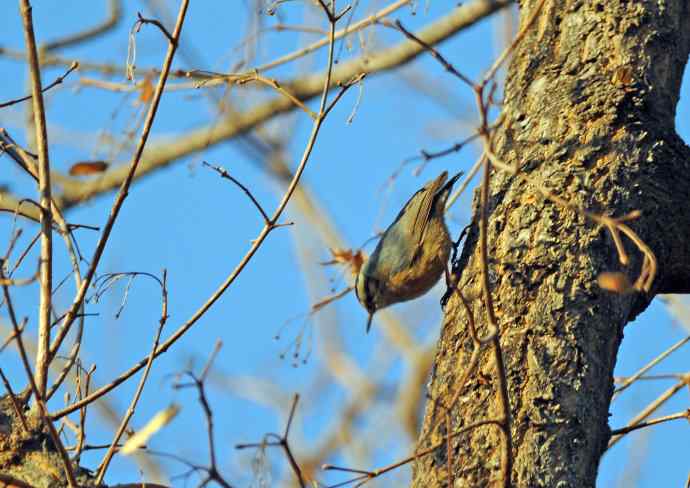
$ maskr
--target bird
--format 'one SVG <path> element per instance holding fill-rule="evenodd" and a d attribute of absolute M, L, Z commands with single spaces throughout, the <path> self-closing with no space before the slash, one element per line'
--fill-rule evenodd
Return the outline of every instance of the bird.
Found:
<path fill-rule="evenodd" d="M 444 219 L 445 205 L 454 184 L 463 173 L 461 172 L 448 179 L 448 171 L 443 171 L 439 176 L 428 182 L 409 199 L 390 226 L 386 229 L 373 252 L 362 264 L 355 281 L 355 292 L 358 300 L 369 314 L 366 329 L 368 334 L 376 311 L 393 304 L 414 299 L 426 293 L 438 282 L 446 268 L 452 246 L 452 242 Z"/>

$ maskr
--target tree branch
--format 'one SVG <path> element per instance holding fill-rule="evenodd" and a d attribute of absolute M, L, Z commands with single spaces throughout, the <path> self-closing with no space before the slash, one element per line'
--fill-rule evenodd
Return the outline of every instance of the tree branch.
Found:
<path fill-rule="evenodd" d="M 38 177 L 39 181 L 41 237 L 40 248 L 40 294 L 38 344 L 36 360 L 36 385 L 41 398 L 45 398 L 50 360 L 50 317 L 52 302 L 52 225 L 50 168 L 47 131 L 41 84 L 41 76 L 32 18 L 32 8 L 28 0 L 20 0 L 20 4 L 31 78 L 34 124 L 36 128 L 36 139 L 38 147 Z M 41 399 L 37 398 L 37 404 Z"/>

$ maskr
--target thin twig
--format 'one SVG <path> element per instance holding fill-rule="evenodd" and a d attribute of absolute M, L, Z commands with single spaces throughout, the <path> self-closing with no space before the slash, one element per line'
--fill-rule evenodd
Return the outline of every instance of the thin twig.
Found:
<path fill-rule="evenodd" d="M 191 371 L 186 372 L 186 375 L 192 379 L 192 383 L 174 385 L 176 389 L 179 389 L 192 386 L 196 388 L 198 393 L 198 399 L 204 412 L 204 416 L 206 421 L 210 463 L 210 467 L 196 467 L 194 468 L 206 471 L 207 475 L 206 481 L 202 485 L 211 481 L 215 481 L 225 488 L 231 488 L 230 484 L 222 477 L 218 469 L 216 451 L 214 437 L 214 428 L 213 413 L 206 394 L 205 383 L 206 377 L 216 357 L 222 346 L 222 342 L 218 339 L 199 377 Z"/>
<path fill-rule="evenodd" d="M 446 445 L 446 461 L 448 481 L 448 486 L 451 487 L 455 486 L 454 479 L 453 452 L 452 443 L 452 439 L 448 435 Z M 446 432 L 451 432 L 452 428 L 452 422 L 450 412 L 446 411 L 445 416 L 444 414 L 445 422 Z"/>
<path fill-rule="evenodd" d="M 256 71 L 263 72 L 304 56 L 322 47 L 329 45 L 331 39 L 336 40 L 346 35 L 354 33 L 368 26 L 389 15 L 412 1 L 413 0 L 397 0 L 388 6 L 360 21 L 353 24 L 334 33 L 332 37 L 329 35 L 305 47 L 283 56 L 273 61 L 255 68 Z"/>
<path fill-rule="evenodd" d="M 76 362 L 77 361 L 83 337 L 83 327 L 81 324 L 78 328 L 74 343 L 65 363 L 58 375 L 46 394 L 46 399 L 50 399 L 55 393 L 62 383 Z M 79 319 L 82 321 L 83 317 Z"/>
<path fill-rule="evenodd" d="M 0 345 L 0 353 L 4 351 L 4 350 L 10 343 L 13 340 L 17 337 L 17 334 L 13 331 L 14 332 L 10 333 L 4 341 L 2 345 Z M 24 330 L 28 321 L 26 319 L 19 325 L 18 330 L 19 334 L 23 333 Z M 3 300 L 4 302 L 4 297 Z"/>
<path fill-rule="evenodd" d="M 386 22 L 381 24 L 393 27 L 397 29 L 410 39 L 418 43 L 434 57 L 438 61 L 443 65 L 446 70 L 471 88 L 475 87 L 475 83 L 459 71 L 450 63 L 433 47 L 416 36 L 410 31 L 405 28 L 399 20 L 397 20 L 392 24 Z"/>
<path fill-rule="evenodd" d="M 448 211 L 455 203 L 460 196 L 466 189 L 476 174 L 482 166 L 485 157 L 483 153 L 476 161 L 473 165 L 470 170 L 465 177 L 461 184 L 448 199 L 446 203 L 446 211 Z"/>
<path fill-rule="evenodd" d="M 299 396 L 297 393 L 294 397 L 293 402 L 283 436 L 281 439 L 281 444 L 291 466 L 293 471 L 297 477 L 301 487 L 306 488 L 306 483 L 300 467 L 290 449 L 288 442 L 288 437 L 290 429 L 295 413 L 298 401 L 299 401 Z"/>
<path fill-rule="evenodd" d="M 14 333 L 21 360 L 28 378 L 31 390 L 34 396 L 38 414 L 48 431 L 54 446 L 57 450 L 63 464 L 65 475 L 69 487 L 74 488 L 78 487 L 71 463 L 69 457 L 49 416 L 47 408 L 36 383 L 23 342 L 20 329 L 15 314 L 8 287 L 2 286 L 4 296 L 6 305 Z M 0 266 L 0 277 L 3 277 L 3 271 Z"/>
<path fill-rule="evenodd" d="M 12 276 L 19 267 L 25 258 L 26 258 L 33 247 L 38 241 L 40 238 L 40 231 L 34 237 L 22 253 L 18 258 L 13 267 L 9 272 L 9 276 Z"/>
<path fill-rule="evenodd" d="M 663 392 L 662 394 L 649 404 L 636 416 L 628 423 L 628 428 L 632 427 L 641 423 L 671 398 L 679 391 L 690 383 L 690 375 L 686 374 L 683 379 L 675 385 Z M 621 435 L 613 435 L 609 441 L 607 448 L 608 449 L 612 448 L 622 437 Z"/>
<path fill-rule="evenodd" d="M 307 488 L 307 483 L 304 477 L 302 470 L 292 452 L 289 444 L 288 437 L 299 399 L 299 395 L 295 393 L 284 431 L 282 436 L 272 433 L 265 434 L 263 442 L 253 443 L 246 443 L 238 444 L 234 447 L 239 450 L 249 448 L 263 448 L 266 446 L 281 447 L 284 452 L 301 488 Z M 274 441 L 267 441 L 268 437 L 277 439 Z"/>
<path fill-rule="evenodd" d="M 324 113 L 326 116 L 339 101 L 349 88 L 359 83 L 366 77 L 366 73 L 363 72 L 358 74 L 348 81 L 344 83 L 339 84 L 340 90 L 329 104 L 325 110 Z"/>
<path fill-rule="evenodd" d="M 161 316 L 159 320 L 159 325 L 155 335 L 151 351 L 145 368 L 136 391 L 124 416 L 118 428 L 109 448 L 100 464 L 96 481 L 97 485 L 101 484 L 121 438 L 128 426 L 130 420 L 134 413 L 155 358 L 154 354 L 158 346 L 163 329 L 168 317 L 167 271 L 163 270 L 161 291 L 162 295 L 162 305 Z"/>
<path fill-rule="evenodd" d="M 666 422 L 681 419 L 690 419 L 690 409 L 687 409 L 684 411 L 673 414 L 661 417 L 644 422 L 639 423 L 634 425 L 630 425 L 623 428 L 617 429 L 613 429 L 611 432 L 612 435 L 624 435 L 632 431 Z"/>
<path fill-rule="evenodd" d="M 30 434 L 29 427 L 25 416 L 23 410 L 22 405 L 20 405 L 13 391 L 9 382 L 0 367 L 0 378 L 4 385 L 16 414 L 19 419 L 26 434 Z"/>
<path fill-rule="evenodd" d="M 40 269 L 32 276 L 27 278 L 4 278 L 0 279 L 0 285 L 16 287 L 26 286 L 31 284 L 35 282 L 40 276 Z M 40 262 L 38 267 L 40 268 Z"/>
<path fill-rule="evenodd" d="M 632 376 L 626 379 L 614 392 L 612 399 L 612 401 L 615 400 L 618 395 L 639 379 L 648 371 L 653 367 L 658 364 L 672 353 L 690 341 L 690 336 L 687 336 L 674 344 L 640 369 Z"/>
<path fill-rule="evenodd" d="M 483 79 L 481 85 L 486 86 L 494 77 L 497 71 L 500 67 L 514 50 L 524 37 L 535 21 L 545 2 L 545 0 L 541 0 L 535 7 L 528 19 L 509 45 L 496 60 L 490 69 L 488 70 Z"/>
<path fill-rule="evenodd" d="M 300 162 L 290 183 L 268 223 L 266 223 L 246 254 L 226 279 L 198 310 L 165 341 L 159 347 L 156 352 L 156 357 L 163 353 L 190 329 L 223 294 L 236 279 L 251 260 L 276 225 L 297 187 L 309 160 L 322 125 L 332 77 L 334 52 L 334 23 L 331 27 L 327 71 L 323 83 L 321 99 L 319 106 L 319 116 L 315 121 Z M 60 410 L 52 415 L 52 419 L 57 419 L 78 409 L 83 405 L 91 402 L 109 392 L 144 367 L 147 360 L 143 359 L 116 378 L 109 384 L 98 389 L 82 400 Z M 109 234 L 112 227 L 110 220 L 105 228 Z M 96 255 L 99 259 L 102 251 L 104 244 Z M 90 282 L 89 273 L 83 283 Z M 85 294 L 85 288 L 83 284 L 80 293 Z M 82 295 L 78 302 L 84 300 Z"/>
<path fill-rule="evenodd" d="M 501 475 L 503 483 L 506 488 L 511 487 L 512 456 L 511 416 L 506 374 L 500 342 L 500 330 L 495 315 L 489 280 L 488 259 L 488 215 L 490 176 L 491 168 L 487 159 L 484 165 L 484 177 L 480 191 L 480 249 L 481 279 L 486 316 L 489 326 L 489 335 L 491 336 L 497 373 L 499 397 L 503 415 L 501 426 L 505 439 L 503 446 L 501 458 Z"/>
<path fill-rule="evenodd" d="M 668 380 L 672 379 L 675 380 L 679 380 L 683 378 L 684 374 L 680 373 L 670 373 L 668 374 L 644 375 L 638 378 L 638 381 L 649 381 Z M 614 377 L 614 383 L 618 384 L 627 381 L 628 377 Z"/>
<path fill-rule="evenodd" d="M 203 150 L 237 136 L 241 136 L 271 118 L 294 109 L 294 105 L 284 97 L 274 97 L 246 111 L 241 112 L 225 121 L 200 128 L 188 135 L 165 143 L 165 151 L 160 151 L 161 147 L 150 146 L 146 156 L 137 169 L 137 179 L 153 173 L 177 159 Z M 511 0 L 475 0 L 453 10 L 448 16 L 429 24 L 414 34 L 431 44 L 439 43 L 457 33 L 468 28 L 497 11 L 511 4 Z M 339 64 L 332 78 L 346 80 L 362 72 L 363 63 L 368 74 L 379 73 L 400 66 L 413 60 L 424 51 L 421 47 L 406 39 L 392 46 Z M 63 209 L 81 205 L 99 195 L 118 189 L 129 173 L 129 165 L 112 167 L 96 182 L 72 182 L 64 188 L 58 202 Z M 303 76 L 286 85 L 303 101 L 320 96 L 326 73 L 322 72 L 314 75 Z M 8 205 L 14 208 L 13 198 L 0 202 L 0 210 Z M 80 69 L 85 70 L 86 62 L 80 62 Z M 170 76 L 180 74 L 186 72 L 172 72 Z M 220 78 L 218 84 L 227 83 Z M 0 53 L 8 51 L 0 48 Z"/>
<path fill-rule="evenodd" d="M 180 6 L 176 23 L 172 36 L 173 40 L 169 44 L 159 79 L 155 89 L 142 131 L 142 133 L 131 161 L 127 175 L 122 183 L 98 242 L 86 274 L 71 306 L 50 348 L 50 357 L 54 357 L 68 332 L 77 314 L 81 307 L 87 291 L 93 278 L 117 218 L 126 198 L 141 158 L 153 124 L 178 44 L 188 5 L 190 0 L 182 0 Z M 144 367 L 146 361 L 140 366 Z"/>
<path fill-rule="evenodd" d="M 324 298 L 313 304 L 310 307 L 309 315 L 312 315 L 319 311 L 326 306 L 344 297 L 354 289 L 354 286 L 348 286 L 342 290 Z"/>
<path fill-rule="evenodd" d="M 422 160 L 426 162 L 436 158 L 439 158 L 458 152 L 468 144 L 480 136 L 479 132 L 475 132 L 459 142 L 454 144 L 450 147 L 445 149 L 433 152 L 427 151 L 423 149 L 420 151 L 420 155 L 408 159 L 404 162 L 406 163 L 418 160 Z"/>
<path fill-rule="evenodd" d="M 79 64 L 78 62 L 74 61 L 65 73 L 57 78 L 50 84 L 45 87 L 40 91 L 45 92 L 62 83 L 67 76 L 73 71 L 78 68 Z M 0 109 L 31 99 L 33 95 L 28 95 L 23 97 L 5 102 L 0 103 Z"/>
<path fill-rule="evenodd" d="M 171 35 L 161 22 L 155 19 L 144 18 L 139 11 L 137 14 L 138 19 L 133 27 L 133 31 L 138 33 L 144 24 L 151 24 L 157 27 L 164 35 L 168 40 L 170 44 L 176 44 L 177 40 L 174 35 Z"/>
<path fill-rule="evenodd" d="M 9 242 L 4 256 L 0 258 L 0 265 L 4 265 L 4 262 L 8 261 L 17 243 L 23 232 L 21 228 L 17 229 L 13 229 L 11 237 Z"/>
<path fill-rule="evenodd" d="M 317 114 L 310 109 L 298 98 L 280 84 L 277 80 L 262 76 L 258 71 L 250 74 L 240 76 L 235 82 L 241 85 L 254 81 L 262 83 L 275 89 L 279 93 L 283 95 L 294 103 L 298 107 L 302 109 L 306 113 L 315 121 Z"/>
<path fill-rule="evenodd" d="M 76 449 L 75 447 L 76 453 L 74 457 L 75 462 L 79 463 L 86 439 L 86 422 L 87 406 L 83 406 L 79 412 L 79 428 Z M 78 397 L 79 399 L 88 394 L 91 382 L 92 376 L 96 369 L 96 365 L 92 365 L 92 367 L 86 372 L 83 391 L 80 386 L 78 389 Z"/>
<path fill-rule="evenodd" d="M 503 430 L 503 424 L 502 420 L 492 419 L 488 419 L 475 422 L 446 435 L 437 443 L 426 449 L 401 460 L 378 469 L 370 471 L 359 470 L 355 470 L 348 468 L 344 468 L 327 464 L 321 467 L 325 470 L 334 470 L 359 473 L 363 473 L 363 475 L 354 479 L 335 485 L 331 485 L 327 488 L 334 488 L 337 486 L 344 486 L 360 480 L 363 480 L 356 486 L 360 486 L 371 480 L 427 455 L 433 452 L 440 447 L 442 447 L 447 443 L 449 438 L 453 438 L 479 427 L 487 425 L 496 425 Z"/>
<path fill-rule="evenodd" d="M 230 175 L 228 171 L 220 166 L 208 164 L 205 160 L 201 164 L 212 169 L 216 171 L 221 177 L 229 180 L 239 187 L 250 199 L 262 216 L 264 220 L 264 223 L 269 223 L 270 219 L 269 217 L 261 205 L 248 188 L 241 183 L 237 179 Z"/>

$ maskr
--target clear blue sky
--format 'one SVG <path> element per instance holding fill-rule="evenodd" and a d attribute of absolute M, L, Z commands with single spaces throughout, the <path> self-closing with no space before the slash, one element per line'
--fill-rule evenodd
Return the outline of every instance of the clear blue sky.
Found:
<path fill-rule="evenodd" d="M 274 232 L 236 283 L 185 338 L 157 361 L 132 425 L 139 429 L 154 413 L 175 401 L 183 407 L 180 416 L 149 445 L 204 465 L 208 461 L 201 411 L 193 391 L 173 391 L 174 375 L 192 365 L 199 370 L 218 338 L 225 343 L 215 363 L 215 372 L 224 375 L 232 385 L 211 384 L 209 395 L 215 412 L 220 465 L 237 487 L 250 485 L 249 454 L 234 451 L 234 443 L 259 440 L 266 431 L 280 431 L 292 392 L 304 394 L 294 433 L 308 445 L 317 442 L 332 415 L 341 409 L 345 396 L 340 386 L 315 387 L 321 381 L 332 382 L 323 365 L 323 338 L 335 341 L 367 376 L 385 378 L 393 390 L 401 371 L 399 362 L 382 371 L 376 357 L 385 346 L 376 322 L 371 335 L 364 335 L 365 314 L 352 295 L 344 298 L 317 321 L 307 322 L 313 333 L 311 360 L 297 368 L 279 357 L 299 331 L 301 320 L 288 327 L 277 342 L 273 337 L 286 320 L 304 313 L 312 303 L 294 237 L 305 239 L 306 267 L 316 277 L 319 297 L 343 285 L 337 270 L 323 269 L 318 263 L 329 258 L 328 252 L 303 217 L 295 213 L 285 216 L 296 224 Z M 367 78 L 353 123 L 346 123 L 358 96 L 354 88 L 329 116 L 303 178 L 346 241 L 355 248 L 386 224 L 415 189 L 442 170 L 467 170 L 476 156 L 475 148 L 432 162 L 419 178 L 407 167 L 391 189 L 384 184 L 403 160 L 423 150 L 441 150 L 465 136 L 475 118 L 471 93 L 443 71 L 441 66 L 427 57 L 400 71 Z M 234 143 L 224 143 L 156 173 L 133 186 L 102 262 L 100 272 L 169 270 L 170 317 L 164 336 L 189 317 L 236 265 L 263 224 L 244 194 L 199 164 L 203 160 L 223 165 L 248 186 L 267 209 L 275 208 L 281 189 Z M 110 134 L 119 139 L 136 115 L 134 98 L 79 86 L 77 75 L 47 96 L 52 167 L 64 173 L 74 161 L 112 157 L 112 148 L 98 138 Z M 100 315 L 88 320 L 83 359 L 87 365 L 97 362 L 96 382 L 102 384 L 148 353 L 160 311 L 159 289 L 151 280 L 139 279 L 132 285 L 123 314 L 115 318 L 125 287 L 120 286 L 87 309 Z M 605 457 L 600 471 L 600 487 L 632 486 L 623 479 L 639 469 L 636 487 L 680 486 L 687 476 L 687 453 L 690 447 L 684 422 L 659 426 L 622 442 Z M 244 56 L 236 47 L 247 31 L 247 2 L 192 2 L 176 67 L 226 71 Z M 628 375 L 687 333 L 673 323 L 663 305 L 656 302 L 626 329 L 616 375 Z M 215 120 L 214 108 L 199 90 L 166 93 L 154 127 L 153 144 Z M 102 18 L 106 7 L 101 2 L 34 2 L 34 22 L 39 41 L 47 41 Z M 442 52 L 469 77 L 483 73 L 498 52 L 494 18 L 464 32 L 442 45 Z M 113 33 L 61 54 L 81 60 L 125 64 L 128 33 L 138 9 L 150 16 L 144 2 L 127 2 L 123 22 Z M 438 289 L 434 295 L 393 309 L 409 319 L 413 335 L 423 342 L 438 336 Z M 612 407 L 611 426 L 619 427 L 670 384 L 649 382 L 628 391 Z M 28 73 L 23 64 L 0 58 L 0 101 L 26 93 Z M 302 151 L 311 125 L 304 114 L 272 121 L 268 129 L 279 132 L 296 130 L 288 151 L 293 168 Z M 165 45 L 156 29 L 146 25 L 137 38 L 137 66 L 160 66 Z M 267 61 L 315 37 L 284 33 L 264 35 L 254 64 Z M 114 196 L 109 193 L 69 213 L 68 221 L 102 226 Z M 18 6 L 9 5 L 0 19 L 0 46 L 24 49 Z M 403 456 L 412 448 L 400 432 L 394 430 L 370 441 L 382 443 L 376 457 L 383 465 Z M 414 29 L 444 14 L 440 2 L 419 2 L 415 16 L 407 7 L 392 15 Z M 31 183 L 4 157 L 0 180 L 20 195 L 33 196 Z M 24 144 L 22 105 L 0 111 L 0 124 Z M 446 107 L 421 94 L 404 79 L 423 71 L 433 83 L 432 91 L 445 99 Z M 137 481 L 137 472 L 132 461 L 117 456 L 107 481 Z M 678 130 L 687 141 L 690 131 L 690 91 L 685 83 L 678 113 Z M 32 317 L 38 291 L 33 286 L 15 292 L 20 314 Z M 3 352 L 0 363 L 18 387 L 25 379 L 13 352 Z M 111 398 L 121 416 L 139 380 L 134 379 L 117 389 Z M 455 234 L 470 215 L 468 191 L 448 219 Z M 110 442 L 112 430 L 93 414 L 89 443 Z M 302 24 L 303 2 L 287 2 L 278 8 L 285 22 Z M 294 64 L 271 74 L 287 78 L 324 64 L 323 54 L 312 59 L 312 64 Z M 282 406 L 267 392 L 268 405 L 250 400 L 266 381 L 284 393 Z M 687 354 L 681 351 L 654 372 L 681 372 L 687 369 Z M 5 215 L 0 218 L 0 249 L 4 249 L 14 223 Z M 343 59 L 361 52 L 357 37 L 351 46 L 338 44 L 337 53 Z M 686 392 L 658 413 L 672 413 L 687 407 Z M 88 257 L 96 235 L 82 230 L 79 243 Z M 400 36 L 377 27 L 374 41 L 389 44 Z M 359 18 L 382 3 L 364 0 L 354 14 Z M 387 412 L 379 405 L 370 417 L 385 424 Z M 57 294 L 58 307 L 68 305 L 71 288 Z M 371 486 L 393 486 L 397 477 L 391 474 Z M 169 474 L 185 472 L 179 464 L 164 462 Z M 43 74 L 48 83 L 64 70 L 51 68 Z M 69 270 L 62 258 L 55 277 L 60 280 Z M 273 453 L 274 470 L 285 469 L 280 454 Z M 85 456 L 86 464 L 99 462 L 101 452 Z M 122 164 L 132 153 L 124 149 L 114 161 Z M 24 224 L 26 243 L 35 229 Z M 265 26 L 275 24 L 277 17 L 265 17 Z M 59 408 L 64 400 L 58 398 L 51 407 Z M 175 2 L 166 2 L 174 13 Z M 0 321 L 6 325 L 4 309 Z"/>

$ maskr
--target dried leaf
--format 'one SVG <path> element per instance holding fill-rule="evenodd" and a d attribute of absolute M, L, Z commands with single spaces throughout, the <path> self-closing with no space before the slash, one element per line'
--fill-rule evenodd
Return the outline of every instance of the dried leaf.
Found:
<path fill-rule="evenodd" d="M 321 263 L 323 265 L 329 265 L 346 263 L 346 264 L 350 262 L 353 256 L 353 251 L 350 249 L 334 249 L 330 249 L 332 260 Z"/>
<path fill-rule="evenodd" d="M 73 176 L 84 176 L 102 173 L 108 168 L 108 163 L 104 161 L 82 161 L 73 164 L 69 170 L 69 174 Z"/>
<path fill-rule="evenodd" d="M 351 265 L 354 274 L 357 274 L 362 266 L 364 259 L 364 255 L 361 250 L 360 250 L 355 253 L 355 254 L 351 263 Z"/>
<path fill-rule="evenodd" d="M 361 250 L 354 251 L 351 249 L 330 249 L 333 258 L 330 261 L 322 262 L 321 265 L 333 265 L 337 264 L 349 266 L 355 275 L 359 272 L 364 260 L 364 256 Z"/>
<path fill-rule="evenodd" d="M 172 421 L 172 420 L 179 412 L 180 408 L 177 404 L 173 404 L 163 410 L 158 412 L 144 427 L 129 438 L 120 451 L 122 454 L 127 455 L 131 454 L 138 449 L 146 444 L 151 437 L 155 433 Z"/>
<path fill-rule="evenodd" d="M 154 90 L 153 85 L 150 78 L 147 77 L 139 84 L 140 92 L 138 100 L 142 103 L 146 103 L 150 102 L 153 96 Z"/>
<path fill-rule="evenodd" d="M 624 273 L 618 272 L 603 272 L 598 276 L 597 281 L 600 287 L 606 290 L 617 293 L 625 294 L 633 291 L 633 287 L 628 277 Z"/>

